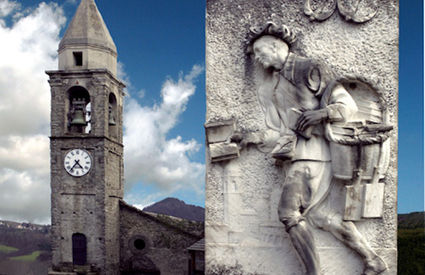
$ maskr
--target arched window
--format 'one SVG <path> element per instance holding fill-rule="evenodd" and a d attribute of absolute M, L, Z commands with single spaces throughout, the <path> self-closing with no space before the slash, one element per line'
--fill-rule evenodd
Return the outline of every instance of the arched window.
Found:
<path fill-rule="evenodd" d="M 76 133 L 89 133 L 91 128 L 90 121 L 90 97 L 88 91 L 84 88 L 80 86 L 74 86 L 68 90 L 68 114 L 67 118 L 68 122 L 68 131 Z"/>
<path fill-rule="evenodd" d="M 108 116 L 109 133 L 110 137 L 118 138 L 117 137 L 117 125 L 118 121 L 117 102 L 115 95 L 112 93 L 109 94 L 109 95 Z"/>
<path fill-rule="evenodd" d="M 87 261 L 87 243 L 86 236 L 80 233 L 76 233 L 72 235 L 72 246 L 73 264 L 76 265 L 86 265 Z"/>

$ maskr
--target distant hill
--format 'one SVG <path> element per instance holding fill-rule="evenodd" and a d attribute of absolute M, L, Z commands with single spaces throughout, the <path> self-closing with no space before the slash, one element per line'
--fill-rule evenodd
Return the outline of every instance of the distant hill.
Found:
<path fill-rule="evenodd" d="M 197 221 L 205 221 L 205 209 L 201 207 L 193 205 L 187 204 L 185 202 L 175 198 L 166 198 L 166 199 L 144 208 L 143 211 L 156 213 L 159 214 L 163 214 L 180 218 Z"/>
<path fill-rule="evenodd" d="M 420 228 L 424 228 L 424 222 L 425 212 L 411 212 L 413 213 L 405 214 L 399 214 L 398 217 L 398 228 L 401 229 L 409 229 Z"/>
<path fill-rule="evenodd" d="M 32 275 L 47 274 L 51 259 L 50 234 L 50 226 L 44 225 L 38 225 L 27 223 L 21 223 L 6 221 L 0 221 L 0 274 L 11 275 Z"/>

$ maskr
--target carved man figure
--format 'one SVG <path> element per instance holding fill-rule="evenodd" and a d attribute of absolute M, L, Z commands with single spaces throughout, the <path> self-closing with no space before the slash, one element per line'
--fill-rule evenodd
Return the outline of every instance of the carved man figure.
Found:
<path fill-rule="evenodd" d="M 310 227 L 314 226 L 329 232 L 360 255 L 365 265 L 363 275 L 379 274 L 387 269 L 386 264 L 371 248 L 352 222 L 343 221 L 341 214 L 334 210 L 324 207 L 322 203 L 328 194 L 332 184 L 331 156 L 325 130 L 323 126 L 324 122 L 345 123 L 357 109 L 356 103 L 342 85 L 337 82 L 329 71 L 319 64 L 307 58 L 292 53 L 288 50 L 296 38 L 286 26 L 278 27 L 271 22 L 264 27 L 253 30 L 254 35 L 248 50 L 262 67 L 262 76 L 258 91 L 258 96 L 266 118 L 266 124 L 269 129 L 262 144 L 274 144 L 270 148 L 274 158 L 287 162 L 286 178 L 278 208 L 279 219 L 284 224 L 296 251 L 305 266 L 306 274 L 313 275 L 321 274 L 319 260 Z"/>

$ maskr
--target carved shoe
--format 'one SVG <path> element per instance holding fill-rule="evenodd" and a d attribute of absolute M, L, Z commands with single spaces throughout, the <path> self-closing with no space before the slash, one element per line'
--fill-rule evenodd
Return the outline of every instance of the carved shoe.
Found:
<path fill-rule="evenodd" d="M 387 267 L 385 262 L 378 256 L 376 256 L 370 261 L 366 263 L 366 267 L 363 273 L 363 275 L 377 275 L 382 273 L 387 270 Z"/>

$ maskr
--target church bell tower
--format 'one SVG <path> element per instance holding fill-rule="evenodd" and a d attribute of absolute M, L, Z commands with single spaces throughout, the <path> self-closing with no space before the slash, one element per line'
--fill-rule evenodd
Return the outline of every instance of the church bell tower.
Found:
<path fill-rule="evenodd" d="M 116 76 L 117 64 L 117 50 L 110 34 L 93 0 L 82 0 L 59 46 L 59 70 L 45 72 L 50 76 L 51 96 L 51 186 L 52 246 L 53 253 L 51 274 L 119 274 L 120 247 L 119 236 L 119 202 L 123 196 L 123 159 L 122 130 L 123 90 L 125 86 Z"/>

